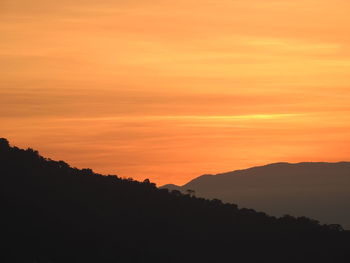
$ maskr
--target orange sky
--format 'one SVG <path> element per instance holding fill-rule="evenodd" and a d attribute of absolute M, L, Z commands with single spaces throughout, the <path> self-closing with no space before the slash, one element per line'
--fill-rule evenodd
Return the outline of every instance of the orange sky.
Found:
<path fill-rule="evenodd" d="M 148 178 L 160 185 L 166 183 L 182 184 L 203 173 L 215 173 L 280 161 L 333 161 L 350 160 L 350 1 L 346 0 L 200 0 L 104 0 L 34 0 L 0 0 L 0 137 L 6 137 L 16 146 L 37 148 L 43 155 L 55 159 L 62 159 L 79 168 L 89 167 L 98 172 L 116 174 L 141 180 Z"/>

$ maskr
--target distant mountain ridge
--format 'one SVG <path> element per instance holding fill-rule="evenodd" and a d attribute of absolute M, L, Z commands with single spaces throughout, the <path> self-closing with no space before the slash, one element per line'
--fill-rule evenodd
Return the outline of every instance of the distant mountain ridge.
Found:
<path fill-rule="evenodd" d="M 272 215 L 279 216 L 286 214 L 291 214 L 297 216 L 302 214 L 319 220 L 324 223 L 340 222 L 345 228 L 350 229 L 350 162 L 339 162 L 335 163 L 319 162 L 309 162 L 293 163 L 281 162 L 223 173 L 212 175 L 208 174 L 200 176 L 194 179 L 182 186 L 172 185 L 165 185 L 161 187 L 184 192 L 188 189 L 195 190 L 196 196 L 208 198 L 217 198 L 227 202 L 232 202 L 237 203 L 245 207 L 251 207 L 259 211 L 265 211 Z"/>

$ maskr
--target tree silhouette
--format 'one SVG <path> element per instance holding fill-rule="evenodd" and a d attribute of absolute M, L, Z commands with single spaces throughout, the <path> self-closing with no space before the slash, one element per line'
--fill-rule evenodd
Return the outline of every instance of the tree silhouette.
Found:
<path fill-rule="evenodd" d="M 186 190 L 187 194 L 189 194 L 190 196 L 194 196 L 195 194 L 195 190 L 189 189 Z"/>

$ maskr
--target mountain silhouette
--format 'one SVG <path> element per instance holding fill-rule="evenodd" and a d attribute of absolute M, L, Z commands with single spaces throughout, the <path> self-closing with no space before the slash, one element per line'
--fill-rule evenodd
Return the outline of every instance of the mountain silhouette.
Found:
<path fill-rule="evenodd" d="M 0 161 L 1 239 L 2 243 L 0 257 L 1 262 L 181 262 L 326 262 L 350 262 L 350 233 L 344 230 L 338 225 L 320 225 L 317 221 L 304 217 L 283 216 L 279 219 L 251 209 L 239 208 L 234 204 L 226 204 L 216 199 L 210 200 L 196 197 L 191 194 L 182 194 L 178 191 L 159 189 L 148 180 L 140 182 L 111 175 L 104 176 L 95 173 L 90 169 L 81 169 L 73 168 L 63 161 L 56 161 L 42 157 L 38 152 L 30 148 L 25 150 L 10 146 L 6 139 L 0 139 Z"/>
<path fill-rule="evenodd" d="M 276 163 L 268 165 L 214 175 L 204 175 L 197 178 L 182 186 L 170 185 L 163 186 L 163 188 L 173 189 L 184 192 L 190 189 L 195 190 L 196 196 L 210 198 L 217 198 L 227 202 L 232 202 L 277 216 L 281 216 L 285 214 L 290 214 L 296 216 L 305 216 L 317 219 L 323 223 L 340 223 L 345 229 L 350 229 L 350 162 L 329 163 L 315 162 L 296 163 L 295 164 L 285 163 Z"/>

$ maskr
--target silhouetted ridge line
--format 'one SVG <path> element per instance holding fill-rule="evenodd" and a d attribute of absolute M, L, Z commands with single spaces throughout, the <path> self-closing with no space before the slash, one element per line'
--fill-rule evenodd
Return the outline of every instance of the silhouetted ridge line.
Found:
<path fill-rule="evenodd" d="M 70 167 L 67 163 L 44 158 L 36 151 L 31 149 L 23 150 L 16 147 L 10 147 L 6 139 L 0 139 L 0 187 L 2 214 L 1 236 L 4 251 L 0 256 L 3 262 L 227 262 L 231 261 L 246 262 L 339 262 L 349 262 L 349 232 L 343 230 L 337 225 L 321 225 L 316 221 L 304 217 L 296 218 L 289 216 L 277 218 L 249 209 L 239 209 L 235 204 L 225 204 L 216 199 L 210 200 L 195 197 L 193 195 L 158 188 L 148 180 L 141 182 L 110 175 L 104 176 L 95 173 L 90 169 L 79 169 Z"/>
<path fill-rule="evenodd" d="M 238 203 L 243 206 L 252 208 L 266 212 L 271 215 L 280 216 L 287 214 L 298 216 L 305 216 L 314 218 L 328 224 L 335 223 L 341 223 L 346 229 L 350 229 L 350 162 L 339 162 L 335 163 L 317 162 L 312 162 L 290 163 L 282 162 L 284 163 L 276 163 L 212 175 L 206 175 L 200 176 L 194 179 L 182 186 L 164 186 L 160 188 L 175 189 L 184 193 L 189 189 L 194 190 L 197 196 L 207 198 L 216 198 L 228 202 Z"/>

